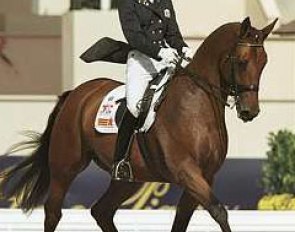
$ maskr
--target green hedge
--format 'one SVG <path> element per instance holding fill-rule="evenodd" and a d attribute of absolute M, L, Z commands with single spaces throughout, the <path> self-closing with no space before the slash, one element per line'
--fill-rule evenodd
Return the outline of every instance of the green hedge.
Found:
<path fill-rule="evenodd" d="M 270 133 L 268 140 L 268 142 L 270 149 L 267 153 L 267 160 L 264 162 L 262 172 L 262 185 L 266 194 L 282 194 L 286 193 L 291 194 L 295 194 L 295 135 L 291 132 L 287 130 L 281 130 L 276 133 Z"/>
<path fill-rule="evenodd" d="M 269 135 L 268 142 L 270 149 L 267 153 L 267 160 L 263 163 L 262 176 L 262 185 L 266 194 L 266 195 L 262 197 L 258 203 L 258 210 L 295 210 L 295 135 L 291 132 L 287 130 L 281 130 L 276 133 L 270 133 Z"/>

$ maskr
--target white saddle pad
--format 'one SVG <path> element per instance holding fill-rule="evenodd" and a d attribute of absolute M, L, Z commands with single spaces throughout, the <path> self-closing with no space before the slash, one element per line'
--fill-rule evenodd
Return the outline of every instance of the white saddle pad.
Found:
<path fill-rule="evenodd" d="M 95 124 L 95 128 L 98 132 L 103 133 L 118 133 L 118 126 L 115 121 L 116 113 L 120 104 L 120 100 L 126 97 L 125 90 L 125 85 L 121 85 L 108 93 L 103 100 L 98 110 L 96 117 Z M 156 113 L 154 110 L 157 101 L 161 95 L 163 91 L 163 86 L 168 80 L 171 75 L 172 74 L 168 72 L 157 86 L 152 86 L 156 91 L 153 98 L 148 114 L 143 125 L 139 130 L 139 132 L 147 132 L 155 121 Z"/>

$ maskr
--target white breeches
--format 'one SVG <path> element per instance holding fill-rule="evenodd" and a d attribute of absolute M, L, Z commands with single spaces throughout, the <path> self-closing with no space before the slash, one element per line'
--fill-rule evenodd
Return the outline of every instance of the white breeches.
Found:
<path fill-rule="evenodd" d="M 146 89 L 148 85 L 149 81 L 151 81 L 154 75 L 159 72 L 163 69 L 167 67 L 167 64 L 163 62 L 160 62 L 136 50 L 132 50 L 128 55 L 126 74 L 127 78 L 126 87 L 126 91 L 127 107 L 132 114 L 136 117 L 140 116 L 139 115 L 140 107 L 140 103 Z"/>

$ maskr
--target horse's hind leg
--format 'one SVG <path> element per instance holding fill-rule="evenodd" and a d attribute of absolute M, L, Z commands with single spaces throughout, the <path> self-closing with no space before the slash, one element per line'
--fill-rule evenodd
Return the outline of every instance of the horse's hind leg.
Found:
<path fill-rule="evenodd" d="M 89 163 L 91 159 L 82 159 L 77 150 L 74 152 L 69 149 L 69 153 L 55 152 L 54 162 L 50 163 L 50 183 L 48 197 L 44 207 L 45 213 L 44 232 L 54 232 L 60 220 L 62 215 L 61 210 L 64 198 L 69 187 L 73 180 Z M 56 156 L 59 155 L 59 158 Z"/>
<path fill-rule="evenodd" d="M 109 187 L 102 197 L 91 207 L 91 214 L 101 228 L 103 232 L 117 232 L 116 226 L 114 224 L 113 220 L 115 213 L 122 203 L 135 193 L 139 189 L 141 185 L 140 183 L 134 183 L 118 181 L 112 181 Z"/>
<path fill-rule="evenodd" d="M 198 205 L 197 201 L 193 198 L 193 196 L 186 191 L 185 190 L 182 194 L 180 199 L 177 205 L 176 215 L 174 220 L 171 232 L 184 232 L 186 231 L 190 220 L 194 212 L 194 211 Z"/>
<path fill-rule="evenodd" d="M 192 195 L 196 202 L 200 202 L 203 206 L 209 212 L 212 217 L 220 226 L 223 232 L 231 232 L 231 230 L 228 221 L 228 215 L 226 210 L 224 207 L 217 199 L 214 195 L 211 188 L 206 179 L 202 176 L 202 172 L 199 168 L 195 166 L 193 162 L 186 162 L 182 169 L 178 172 L 178 177 L 185 186 L 191 195 Z"/>
<path fill-rule="evenodd" d="M 71 180 L 70 180 L 66 178 L 66 180 L 61 180 L 61 177 L 56 177 L 51 179 L 50 186 L 49 195 L 44 207 L 45 211 L 45 215 L 44 230 L 46 232 L 54 232 L 60 220 L 62 215 L 61 212 L 62 203 L 67 190 Z"/>
<path fill-rule="evenodd" d="M 64 198 L 69 187 L 72 181 L 76 176 L 79 172 L 78 170 L 74 170 L 70 173 L 62 172 L 58 172 L 54 175 L 51 176 L 49 193 L 48 198 L 45 204 L 45 214 L 44 231 L 47 232 L 51 232 L 55 231 L 56 227 L 58 224 L 61 218 L 62 214 L 61 215 L 61 210 Z"/>

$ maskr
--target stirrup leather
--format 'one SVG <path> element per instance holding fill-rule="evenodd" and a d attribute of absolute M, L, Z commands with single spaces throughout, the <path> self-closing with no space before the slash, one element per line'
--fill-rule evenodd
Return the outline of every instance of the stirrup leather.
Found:
<path fill-rule="evenodd" d="M 112 173 L 112 178 L 116 180 L 121 180 L 125 181 L 132 182 L 134 181 L 134 177 L 131 165 L 129 160 L 124 159 L 120 161 L 115 163 L 113 166 Z"/>

